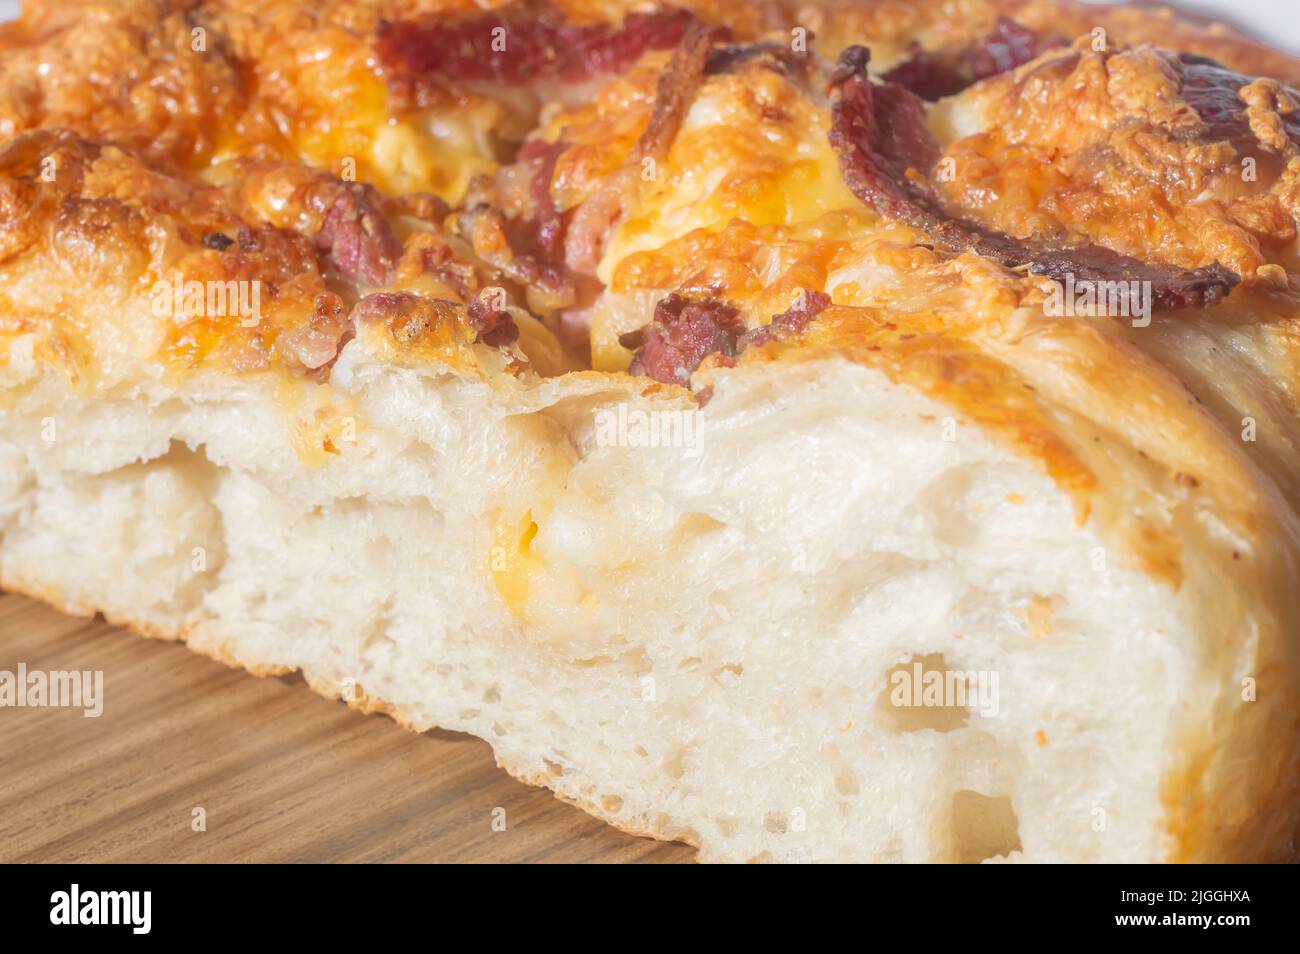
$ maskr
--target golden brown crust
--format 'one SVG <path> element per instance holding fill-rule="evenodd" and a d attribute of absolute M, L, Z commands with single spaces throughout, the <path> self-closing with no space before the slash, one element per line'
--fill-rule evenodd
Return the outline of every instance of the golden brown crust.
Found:
<path fill-rule="evenodd" d="M 389 287 L 465 302 L 487 284 L 511 285 L 508 239 L 480 215 L 459 244 L 440 232 L 442 208 L 402 197 L 428 191 L 459 200 L 474 173 L 491 173 L 500 157 L 472 134 L 503 122 L 502 97 L 480 87 L 458 89 L 456 102 L 422 113 L 393 98 L 373 50 L 381 23 L 471 17 L 476 7 L 453 0 L 373 0 L 304 6 L 293 0 L 135 0 L 129 3 L 32 4 L 0 34 L 0 102 L 5 103 L 6 175 L 0 189 L 0 252 L 20 279 L 63 287 L 71 301 L 178 273 L 202 282 L 257 281 L 269 295 L 267 322 L 252 331 L 222 322 L 170 322 L 157 358 L 187 367 L 214 358 L 238 372 L 281 366 L 314 373 L 276 340 L 292 345 L 321 331 L 323 313 L 352 305 L 362 288 L 333 274 L 317 240 L 338 178 L 374 184 L 379 213 L 404 243 Z M 1081 115 L 1117 108 L 1116 82 L 1131 113 L 1158 80 L 1152 53 L 1109 53 L 1059 67 L 1074 73 L 1053 82 L 1069 101 L 1002 98 L 992 133 L 965 137 L 950 147 L 959 175 L 946 187 L 956 201 L 996 194 L 978 210 L 987 222 L 1015 233 L 1065 230 L 1182 264 L 1216 260 L 1276 285 L 1291 262 L 1280 251 L 1294 237 L 1295 189 L 1282 177 L 1249 201 L 1229 190 L 1218 203 L 1190 202 L 1213 170 L 1223 171 L 1223 146 L 1148 157 L 1150 162 L 1180 163 L 1177 187 L 1159 193 L 1131 167 L 1111 160 L 1099 171 L 1092 157 L 1118 149 L 1113 129 L 1105 151 L 1086 132 L 1100 124 L 1059 124 L 1043 133 L 1042 113 Z M 827 58 L 848 42 L 870 42 L 882 67 L 915 44 L 941 50 L 975 42 L 1001 15 L 1066 36 L 1105 29 L 1110 47 L 1158 39 L 1173 49 L 1212 54 L 1229 65 L 1290 79 L 1300 75 L 1296 61 L 1216 27 L 1162 13 L 1039 0 L 887 1 L 866 6 L 829 1 L 810 5 L 686 3 L 704 21 L 725 22 L 738 41 L 804 28 Z M 709 78 L 704 94 L 736 111 L 723 136 L 682 131 L 671 162 L 683 176 L 730 170 L 697 227 L 797 225 L 828 211 L 862 214 L 822 154 L 790 162 L 790 156 L 825 134 L 825 104 L 810 81 L 752 65 Z M 635 71 L 605 83 L 596 102 L 551 117 L 532 138 L 568 144 L 555 161 L 549 192 L 559 211 L 575 209 L 624 161 L 644 128 L 667 53 L 650 53 Z M 95 335 L 24 303 L 0 302 L 0 317 L 10 335 L 48 326 L 43 353 L 81 379 L 94 363 Z M 649 284 L 632 270 L 664 267 L 664 236 L 653 233 L 665 210 L 653 206 L 623 222 L 624 255 L 601 275 L 615 289 Z M 619 21 L 635 4 L 568 0 L 551 9 L 574 22 Z M 1252 123 L 1265 135 L 1288 100 L 1284 91 L 1252 90 Z M 220 254 L 202 244 L 206 235 L 235 236 L 246 227 L 252 239 Z M 618 367 L 621 359 L 596 329 L 597 367 Z M 434 143 L 421 132 L 433 119 L 462 129 Z M 512 298 L 551 313 L 532 288 L 514 287 Z M 491 196 L 512 216 L 519 191 L 500 188 Z M 1143 64 L 1104 84 L 1108 61 Z M 786 294 L 799 275 L 787 274 L 784 286 L 763 288 L 767 300 Z M 157 230 L 168 232 L 167 255 L 157 255 Z M 721 264 L 735 253 L 722 247 L 705 260 Z M 633 254 L 647 244 L 660 263 Z M 1103 79 L 1103 84 L 1070 82 L 1084 74 Z M 710 276 L 675 276 L 679 286 Z"/>
<path fill-rule="evenodd" d="M 1295 117 L 1298 106 L 1289 91 L 1274 80 L 1257 79 L 1238 94 L 1256 141 L 1248 145 L 1202 134 L 1205 128 L 1181 82 L 1179 63 L 1169 52 L 1153 47 L 1096 50 L 1083 38 L 1073 49 L 971 91 L 983 107 L 987 130 L 960 138 L 943 156 L 953 174 L 941 184 L 949 201 L 972 212 L 984 224 L 1019 237 L 1067 234 L 1073 241 L 1101 243 L 1123 254 L 1194 268 L 1219 262 L 1246 279 L 1286 287 L 1281 269 L 1292 270 L 1297 211 L 1293 162 L 1300 152 L 1282 128 Z"/>

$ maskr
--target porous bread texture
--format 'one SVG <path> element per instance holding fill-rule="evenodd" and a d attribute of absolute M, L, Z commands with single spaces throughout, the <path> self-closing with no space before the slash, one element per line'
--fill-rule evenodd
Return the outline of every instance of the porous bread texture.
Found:
<path fill-rule="evenodd" d="M 1147 861 L 1170 855 L 1161 791 L 1194 684 L 1204 685 L 1202 642 L 1172 589 L 1117 565 L 1062 491 L 1034 467 L 927 398 L 849 360 L 739 368 L 718 379 L 694 448 L 609 446 L 597 438 L 597 409 L 692 411 L 684 392 L 644 396 L 631 378 L 589 374 L 502 384 L 374 359 L 355 341 L 334 369 L 333 384 L 357 419 L 356 441 L 322 464 L 307 464 L 293 447 L 291 414 L 258 381 L 190 375 L 180 385 L 157 378 L 90 399 L 70 391 L 58 375 L 13 354 L 10 369 L 32 374 L 20 398 L 0 412 L 0 581 L 82 612 L 100 611 L 260 673 L 300 669 L 312 686 L 422 729 L 438 726 L 486 738 L 505 768 L 630 831 L 694 843 L 704 861 Z M 997 673 L 997 712 L 898 708 L 890 703 L 888 673 L 919 660 L 925 667 Z"/>

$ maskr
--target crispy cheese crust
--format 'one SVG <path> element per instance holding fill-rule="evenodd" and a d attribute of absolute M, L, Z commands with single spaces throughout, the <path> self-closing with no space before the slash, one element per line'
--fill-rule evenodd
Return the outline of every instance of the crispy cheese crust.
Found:
<path fill-rule="evenodd" d="M 523 89 L 446 74 L 415 86 L 376 52 L 376 38 L 389 24 L 459 22 L 482 13 L 469 0 L 122 0 L 24 4 L 23 19 L 0 29 L 0 363 L 27 347 L 83 394 L 109 393 L 143 379 L 211 372 L 278 383 L 287 407 L 329 390 L 332 365 L 351 342 L 394 363 L 423 365 L 527 387 L 558 376 L 625 378 L 659 303 L 670 295 L 727 302 L 750 333 L 815 291 L 830 300 L 808 324 L 747 348 L 712 350 L 678 382 L 641 381 L 647 391 L 688 387 L 701 402 L 727 375 L 762 364 L 782 368 L 835 357 L 870 366 L 948 406 L 1042 468 L 1073 499 L 1078 523 L 1095 522 L 1130 566 L 1171 588 L 1226 587 L 1242 606 L 1264 607 L 1276 632 L 1298 625 L 1294 587 L 1300 584 L 1300 445 L 1300 148 L 1287 129 L 1300 122 L 1300 62 L 1228 31 L 1158 10 L 1094 8 L 1061 0 L 885 0 L 869 4 L 680 2 L 702 21 L 729 29 L 719 44 L 808 35 L 797 64 L 759 55 L 703 72 L 669 143 L 646 147 L 674 49 L 647 48 L 627 71 L 563 85 L 543 75 Z M 1053 318 L 1044 309 L 1056 290 L 1046 278 L 938 247 L 922 229 L 873 210 L 847 186 L 831 140 L 830 62 L 849 44 L 870 45 L 877 73 L 924 51 L 958 50 L 979 41 L 1005 16 L 1063 43 L 928 108 L 927 121 L 942 154 L 934 188 L 972 221 L 1015 238 L 1095 243 L 1124 255 L 1190 269 L 1221 263 L 1241 281 L 1216 307 L 1130 317 Z M 1234 838 L 1259 855 L 1288 856 L 1291 818 L 1232 817 L 1207 833 L 1215 754 L 1234 740 L 1188 735 L 1164 790 L 1173 860 L 1232 856 Z M 1250 79 L 1236 95 L 1250 142 L 1208 134 L 1173 60 L 1181 52 L 1210 57 Z M 1263 662 L 1259 689 L 1290 700 L 1266 709 L 1242 736 L 1300 738 L 1300 709 L 1287 676 Z M 617 25 L 644 4 L 569 0 L 547 7 L 556 23 Z M 185 299 L 186 282 L 259 288 L 256 318 Z M 1296 793 L 1296 765 L 1266 762 L 1248 790 Z M 338 452 L 327 426 L 306 435 L 299 453 L 314 461 Z M 569 246 L 547 245 L 546 221 L 564 222 Z M 1234 637 L 1225 632 L 1217 652 L 1229 659 Z"/>

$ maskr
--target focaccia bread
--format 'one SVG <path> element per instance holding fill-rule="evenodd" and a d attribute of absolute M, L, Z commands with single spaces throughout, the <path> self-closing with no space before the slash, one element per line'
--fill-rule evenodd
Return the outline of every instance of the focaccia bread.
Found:
<path fill-rule="evenodd" d="M 172 640 L 260 675 L 300 670 L 314 689 L 421 730 L 436 726 L 482 736 L 507 770 L 628 831 L 689 842 L 711 861 L 1266 861 L 1295 859 L 1300 818 L 1300 317 L 1300 62 L 1217 27 L 1159 11 L 1028 0 L 477 4 L 464 0 L 139 0 L 77 4 L 25 2 L 23 19 L 0 31 L 0 586 Z"/>

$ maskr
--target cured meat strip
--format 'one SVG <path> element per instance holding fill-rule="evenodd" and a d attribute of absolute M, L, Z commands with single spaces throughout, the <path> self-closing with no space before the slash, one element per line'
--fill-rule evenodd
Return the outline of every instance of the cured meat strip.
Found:
<path fill-rule="evenodd" d="M 779 72 L 790 75 L 809 69 L 814 59 L 808 52 L 797 52 L 787 43 L 770 41 L 730 44 L 715 47 L 710 53 L 704 69 L 706 76 L 732 72 L 752 61 L 762 61 Z"/>
<path fill-rule="evenodd" d="M 701 25 L 690 30 L 677 47 L 671 60 L 659 78 L 653 110 L 646 128 L 618 171 L 608 177 L 594 193 L 574 213 L 565 238 L 565 262 L 577 273 L 594 274 L 609 235 L 624 213 L 624 201 L 635 194 L 645 159 L 662 162 L 672 144 L 704 78 L 704 70 L 714 43 L 719 35 L 716 30 Z"/>
<path fill-rule="evenodd" d="M 353 282 L 367 286 L 382 286 L 388 284 L 394 263 L 401 253 L 401 246 L 370 193 L 359 184 L 348 184 L 339 189 L 325 214 L 323 225 L 316 237 L 317 246 L 330 260 L 338 271 Z"/>
<path fill-rule="evenodd" d="M 528 190 L 532 208 L 529 224 L 538 246 L 549 258 L 556 260 L 562 257 L 565 222 L 562 214 L 556 207 L 550 192 L 550 188 L 559 156 L 568 148 L 568 143 L 560 141 L 550 143 L 540 140 L 533 140 L 524 144 L 517 157 L 519 161 L 531 163 L 533 167 Z"/>
<path fill-rule="evenodd" d="M 1212 141 L 1228 141 L 1241 152 L 1251 152 L 1261 144 L 1251 126 L 1246 105 L 1239 94 L 1242 89 L 1253 82 L 1253 78 L 1232 71 L 1212 59 L 1184 53 L 1176 57 L 1182 75 L 1181 92 L 1184 99 L 1198 115 L 1206 128 L 1199 137 Z M 1292 143 L 1300 147 L 1300 113 L 1281 110 L 1283 135 Z M 1300 93 L 1279 84 L 1276 89 L 1300 104 Z"/>
<path fill-rule="evenodd" d="M 536 13 L 519 7 L 462 20 L 421 22 L 407 21 L 382 25 L 376 40 L 376 54 L 387 73 L 400 76 L 434 76 L 467 81 L 487 81 L 515 85 L 546 78 L 575 82 L 626 71 L 645 51 L 674 48 L 699 20 L 690 11 L 674 8 L 628 14 L 619 26 L 603 23 L 577 26 L 552 13 Z"/>
<path fill-rule="evenodd" d="M 519 331 L 510 312 L 491 307 L 483 297 L 477 297 L 468 304 L 468 323 L 476 332 L 477 340 L 494 347 L 503 347 L 516 341 L 519 336 Z"/>
<path fill-rule="evenodd" d="M 933 51 L 922 50 L 918 44 L 913 44 L 910 58 L 884 74 L 886 80 L 902 86 L 925 100 L 933 101 L 958 93 L 982 79 L 1005 72 L 1031 61 L 1048 50 L 1066 45 L 1066 39 L 1056 36 L 1045 37 L 1007 17 L 1000 17 L 992 31 L 968 47 Z"/>
<path fill-rule="evenodd" d="M 674 293 L 658 302 L 652 324 L 645 330 L 642 346 L 629 368 L 629 374 L 647 376 L 661 382 L 687 386 L 692 374 L 706 356 L 716 353 L 734 357 L 744 332 L 744 325 L 735 306 L 718 300 L 692 301 Z"/>
<path fill-rule="evenodd" d="M 774 338 L 778 339 L 798 333 L 833 302 L 829 294 L 815 290 L 805 290 L 801 297 L 801 301 L 782 313 L 773 317 L 769 324 L 752 330 L 745 335 L 740 350 L 750 347 L 760 347 Z"/>
<path fill-rule="evenodd" d="M 774 338 L 779 339 L 798 333 L 832 302 L 830 296 L 817 290 L 807 290 L 800 302 L 773 318 L 769 324 L 745 332 L 736 306 L 721 300 L 692 301 L 674 293 L 657 302 L 653 322 L 645 328 L 620 336 L 620 344 L 639 349 L 629 368 L 629 374 L 647 376 L 665 383 L 688 385 L 693 374 L 705 357 L 715 353 L 731 359 L 750 347 L 760 347 Z"/>
<path fill-rule="evenodd" d="M 1188 270 L 1160 263 L 1145 262 L 1096 245 L 1060 246 L 1033 240 L 1021 240 L 949 214 L 925 178 L 941 152 L 925 121 L 924 105 L 917 96 L 895 83 L 873 84 L 867 74 L 870 51 L 856 45 L 843 51 L 832 80 L 832 127 L 828 138 L 839 156 L 844 181 L 861 200 L 881 214 L 907 223 L 928 232 L 937 244 L 953 252 L 971 251 L 1012 268 L 1027 267 L 1030 272 L 1062 281 L 1071 276 L 1077 282 L 1149 281 L 1155 308 L 1204 307 L 1219 301 L 1240 281 L 1239 276 L 1219 264 Z"/>

